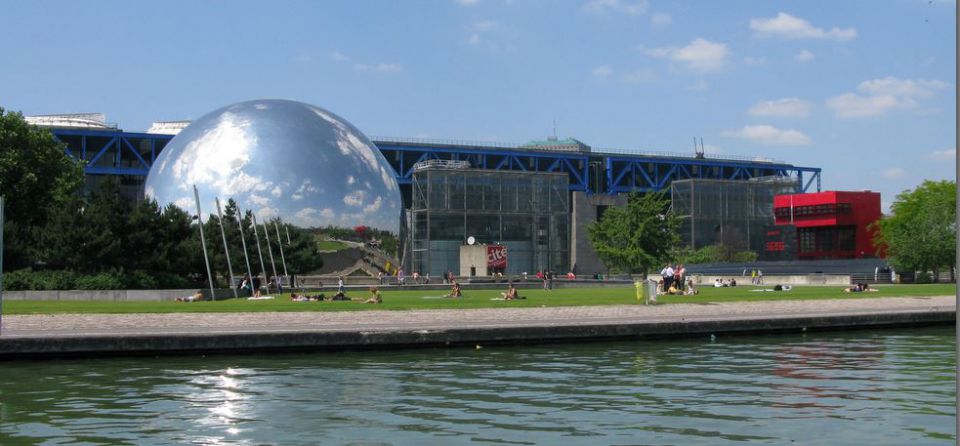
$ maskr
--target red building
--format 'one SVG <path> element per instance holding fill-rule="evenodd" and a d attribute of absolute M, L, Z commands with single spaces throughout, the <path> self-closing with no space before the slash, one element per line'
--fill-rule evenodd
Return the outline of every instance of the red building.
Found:
<path fill-rule="evenodd" d="M 828 191 L 819 193 L 778 195 L 774 197 L 775 225 L 780 226 L 793 226 L 796 230 L 796 239 L 784 243 L 796 243 L 797 258 L 810 259 L 882 257 L 883 253 L 876 250 L 872 244 L 873 232 L 866 227 L 881 218 L 880 193 L 865 191 L 861 192 Z"/>

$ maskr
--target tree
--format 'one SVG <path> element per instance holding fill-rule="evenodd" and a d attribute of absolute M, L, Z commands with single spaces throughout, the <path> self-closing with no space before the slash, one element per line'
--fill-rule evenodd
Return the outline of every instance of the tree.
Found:
<path fill-rule="evenodd" d="M 657 265 L 666 261 L 671 251 L 679 242 L 678 228 L 679 222 L 675 215 L 668 211 L 670 202 L 663 193 L 654 193 L 640 194 L 634 193 L 629 196 L 627 205 L 623 207 L 613 207 L 607 210 L 599 221 L 588 226 L 588 236 L 600 259 L 609 267 L 627 272 L 647 272 Z"/>
<path fill-rule="evenodd" d="M 48 218 L 51 210 L 55 209 L 77 192 L 83 181 L 82 165 L 65 153 L 65 145 L 57 141 L 48 130 L 29 125 L 19 112 L 6 112 L 0 107 L 0 194 L 5 195 L 5 212 L 6 222 L 4 230 L 5 252 L 4 268 L 11 270 L 32 265 L 32 256 L 42 234 L 41 230 Z"/>
<path fill-rule="evenodd" d="M 948 267 L 953 275 L 953 269 L 956 265 L 955 251 L 956 247 L 956 183 L 952 181 L 931 181 L 927 180 L 913 190 L 905 191 L 898 195 L 891 207 L 892 215 L 886 216 L 870 227 L 875 230 L 874 245 L 881 249 L 885 249 L 892 265 L 897 269 L 903 271 L 933 271 L 935 280 L 939 279 L 940 268 Z"/>

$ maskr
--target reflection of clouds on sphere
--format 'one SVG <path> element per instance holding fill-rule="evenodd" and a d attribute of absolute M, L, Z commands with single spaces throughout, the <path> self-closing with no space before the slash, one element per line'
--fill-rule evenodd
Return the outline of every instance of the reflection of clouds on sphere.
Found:
<path fill-rule="evenodd" d="M 191 213 L 195 213 L 192 185 L 198 186 L 204 215 L 215 214 L 214 198 L 218 196 L 223 204 L 229 197 L 237 201 L 242 210 L 253 210 L 260 219 L 280 217 L 287 222 L 306 227 L 333 225 L 348 227 L 363 225 L 398 233 L 402 200 L 393 171 L 377 148 L 358 130 L 344 119 L 319 107 L 288 100 L 254 100 L 226 106 L 197 119 L 171 140 L 154 162 L 145 183 L 145 194 L 163 206 L 172 203 Z"/>

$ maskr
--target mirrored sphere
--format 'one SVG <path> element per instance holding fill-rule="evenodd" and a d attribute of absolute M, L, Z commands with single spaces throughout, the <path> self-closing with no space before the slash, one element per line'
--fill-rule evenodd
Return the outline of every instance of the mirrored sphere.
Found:
<path fill-rule="evenodd" d="M 351 227 L 362 225 L 398 233 L 402 201 L 393 170 L 373 143 L 346 120 L 320 107 L 289 100 L 254 100 L 225 106 L 194 121 L 170 141 L 153 164 L 145 183 L 145 194 L 163 206 L 172 203 L 192 214 L 197 213 L 192 186 L 198 187 L 204 217 L 216 213 L 215 196 L 224 204 L 230 198 L 234 199 L 243 211 L 252 210 L 261 221 L 278 216 L 289 223 L 304 227 L 334 226 Z"/>

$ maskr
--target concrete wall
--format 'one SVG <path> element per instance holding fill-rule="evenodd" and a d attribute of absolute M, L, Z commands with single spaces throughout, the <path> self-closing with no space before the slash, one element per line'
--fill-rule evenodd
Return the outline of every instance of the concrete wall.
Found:
<path fill-rule="evenodd" d="M 71 290 L 35 291 L 31 290 L 17 291 L 3 291 L 3 300 L 34 300 L 57 301 L 157 301 L 173 300 L 179 297 L 192 296 L 198 289 L 182 289 L 178 290 Z M 226 289 L 216 289 L 215 293 L 218 299 L 233 297 L 232 290 Z M 209 290 L 201 290 L 205 295 L 209 294 Z"/>
<path fill-rule="evenodd" d="M 764 276 L 763 281 L 763 287 L 772 287 L 777 284 L 784 285 L 796 285 L 807 286 L 811 285 L 834 286 L 846 287 L 850 285 L 850 275 L 833 275 L 811 274 L 809 275 L 778 275 Z M 753 286 L 750 281 L 750 277 L 739 276 L 713 275 L 693 275 L 691 277 L 697 286 L 712 286 L 717 278 L 727 281 L 732 278 L 737 281 L 738 286 Z M 649 278 L 659 278 L 659 276 L 654 275 L 650 275 Z"/>
<path fill-rule="evenodd" d="M 571 217 L 572 223 L 570 251 L 570 264 L 574 272 L 579 275 L 592 275 L 598 273 L 606 273 L 607 269 L 598 257 L 589 240 L 587 233 L 587 225 L 596 222 L 598 206 L 626 206 L 627 199 L 625 195 L 610 196 L 605 194 L 588 195 L 583 192 L 572 192 Z"/>
<path fill-rule="evenodd" d="M 459 252 L 460 256 L 459 275 L 463 277 L 467 277 L 471 276 L 471 267 L 475 267 L 475 276 L 487 276 L 487 249 L 486 245 L 462 245 Z"/>

